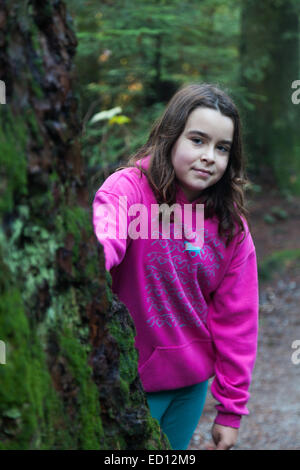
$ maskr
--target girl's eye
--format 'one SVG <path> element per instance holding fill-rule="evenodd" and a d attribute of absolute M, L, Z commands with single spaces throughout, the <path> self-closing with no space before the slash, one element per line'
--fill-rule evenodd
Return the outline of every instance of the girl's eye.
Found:
<path fill-rule="evenodd" d="M 202 144 L 203 142 L 204 141 L 200 138 L 192 138 L 191 140 L 196 144 Z"/>
<path fill-rule="evenodd" d="M 228 153 L 229 151 L 230 150 L 226 147 L 222 146 L 218 146 L 218 149 L 223 153 Z"/>
<path fill-rule="evenodd" d="M 194 144 L 199 145 L 205 144 L 202 138 L 198 137 L 192 137 L 191 140 Z M 220 153 L 229 153 L 230 149 L 227 147 L 220 145 L 216 148 L 222 152 Z"/>

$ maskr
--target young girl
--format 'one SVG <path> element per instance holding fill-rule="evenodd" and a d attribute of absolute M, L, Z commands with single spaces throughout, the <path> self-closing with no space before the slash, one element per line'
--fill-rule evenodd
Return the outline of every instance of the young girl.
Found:
<path fill-rule="evenodd" d="M 200 418 L 205 400 L 209 378 L 214 377 L 211 387 L 212 394 L 218 402 L 216 406 L 217 413 L 212 429 L 213 440 L 209 448 L 229 449 L 235 444 L 242 415 L 249 414 L 247 407 L 251 377 L 256 355 L 258 324 L 258 281 L 255 249 L 246 219 L 247 212 L 244 206 L 243 186 L 247 181 L 244 170 L 239 114 L 232 100 L 218 87 L 208 84 L 193 84 L 182 88 L 173 96 L 161 118 L 154 125 L 147 142 L 126 165 L 108 177 L 96 194 L 93 204 L 93 220 L 95 233 L 104 248 L 106 269 L 111 272 L 113 290 L 127 307 L 134 320 L 137 335 L 135 344 L 139 353 L 138 370 L 147 398 L 152 416 L 158 419 L 174 450 L 186 450 Z M 204 224 L 195 232 L 195 220 L 191 221 L 194 238 L 191 244 L 191 233 L 178 236 L 178 218 L 173 217 L 168 236 L 162 229 L 162 216 L 153 207 L 168 208 L 189 206 L 195 219 L 197 209 L 204 209 Z M 155 222 L 154 226 L 149 234 L 149 226 Z"/>

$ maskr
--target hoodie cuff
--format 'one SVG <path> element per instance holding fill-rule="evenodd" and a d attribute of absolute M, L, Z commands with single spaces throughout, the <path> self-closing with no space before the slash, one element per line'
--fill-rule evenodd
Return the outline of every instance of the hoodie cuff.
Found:
<path fill-rule="evenodd" d="M 235 428 L 239 428 L 240 426 L 241 419 L 241 415 L 239 415 L 231 413 L 223 413 L 219 411 L 218 412 L 214 422 L 221 425 L 225 426 L 229 426 Z"/>

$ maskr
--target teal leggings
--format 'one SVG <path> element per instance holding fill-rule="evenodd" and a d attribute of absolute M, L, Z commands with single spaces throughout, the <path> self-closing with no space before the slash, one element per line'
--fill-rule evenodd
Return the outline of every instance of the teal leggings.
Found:
<path fill-rule="evenodd" d="M 167 436 L 173 450 L 186 450 L 197 426 L 202 413 L 206 397 L 208 385 L 208 381 L 203 382 L 195 385 L 177 389 L 158 392 L 146 393 L 147 399 L 152 417 L 158 420 L 162 429 Z"/>

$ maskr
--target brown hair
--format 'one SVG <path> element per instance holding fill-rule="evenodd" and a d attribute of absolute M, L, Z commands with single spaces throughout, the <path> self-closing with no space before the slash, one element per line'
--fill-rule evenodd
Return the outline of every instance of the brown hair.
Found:
<path fill-rule="evenodd" d="M 243 185 L 250 183 L 245 174 L 245 160 L 242 148 L 241 121 L 237 108 L 231 98 L 216 85 L 203 83 L 205 84 L 192 84 L 181 87 L 169 102 L 163 114 L 154 124 L 147 141 L 135 154 L 131 156 L 126 166 L 117 169 L 135 166 L 138 159 L 151 155 L 149 167 L 145 170 L 140 166 L 140 171 L 145 174 L 159 204 L 165 203 L 171 205 L 176 202 L 176 176 L 171 160 L 171 151 L 176 141 L 183 131 L 190 113 L 197 107 L 206 107 L 218 110 L 224 115 L 232 119 L 234 126 L 233 140 L 230 152 L 228 165 L 220 181 L 200 192 L 206 199 L 204 215 L 206 219 L 216 215 L 219 220 L 218 236 L 226 236 L 226 246 L 231 241 L 234 235 L 234 221 L 240 226 L 240 231 L 245 231 L 241 215 L 245 218 L 250 228 L 247 218 L 248 211 L 245 206 Z"/>

